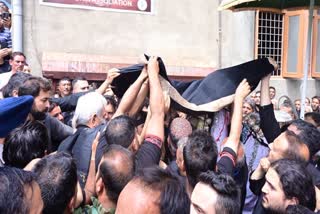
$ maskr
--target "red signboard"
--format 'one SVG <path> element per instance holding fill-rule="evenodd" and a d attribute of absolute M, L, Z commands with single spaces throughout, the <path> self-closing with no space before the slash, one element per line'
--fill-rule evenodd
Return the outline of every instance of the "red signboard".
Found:
<path fill-rule="evenodd" d="M 44 5 L 54 6 L 58 7 L 79 8 L 84 9 L 103 10 L 114 11 L 127 12 L 131 12 L 151 14 L 153 11 L 153 0 L 40 0 L 40 3 Z"/>

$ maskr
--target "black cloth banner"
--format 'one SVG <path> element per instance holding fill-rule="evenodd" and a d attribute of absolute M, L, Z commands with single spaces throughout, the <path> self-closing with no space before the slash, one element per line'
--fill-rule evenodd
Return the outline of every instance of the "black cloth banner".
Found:
<path fill-rule="evenodd" d="M 159 72 L 166 84 L 165 88 L 172 88 L 168 91 L 173 91 L 174 89 L 178 92 L 174 97 L 171 92 L 169 94 L 171 98 L 171 105 L 178 110 L 189 113 L 194 114 L 206 112 L 214 112 L 233 102 L 233 96 L 237 87 L 242 80 L 246 78 L 251 88 L 251 91 L 255 89 L 262 77 L 266 76 L 275 69 L 273 64 L 271 64 L 268 58 L 264 58 L 251 61 L 235 66 L 214 71 L 201 80 L 196 80 L 187 82 L 170 80 L 167 75 L 165 66 L 161 58 L 158 58 L 160 72 Z M 120 69 L 121 75 L 114 80 L 113 84 L 115 88 L 114 92 L 118 97 L 122 97 L 125 92 L 128 88 L 138 77 L 144 65 L 142 64 L 139 64 Z M 164 88 L 163 83 L 162 86 Z"/>

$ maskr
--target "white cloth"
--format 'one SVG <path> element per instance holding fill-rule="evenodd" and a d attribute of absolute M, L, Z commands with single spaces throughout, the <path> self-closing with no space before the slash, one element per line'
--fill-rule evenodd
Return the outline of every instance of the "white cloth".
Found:
<path fill-rule="evenodd" d="M 10 72 L 7 72 L 0 74 L 0 90 L 8 83 L 10 78 L 11 78 L 12 74 L 11 70 Z"/>

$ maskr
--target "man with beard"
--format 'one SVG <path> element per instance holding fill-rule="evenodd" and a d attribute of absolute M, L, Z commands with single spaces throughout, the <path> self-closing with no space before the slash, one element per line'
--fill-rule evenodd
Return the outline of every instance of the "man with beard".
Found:
<path fill-rule="evenodd" d="M 54 118 L 47 113 L 49 106 L 49 101 L 51 89 L 51 84 L 47 79 L 39 77 L 29 77 L 23 84 L 19 89 L 18 94 L 20 96 L 26 95 L 30 95 L 34 97 L 34 101 L 29 117 L 30 120 L 36 120 L 44 122 L 44 123 L 48 130 L 49 139 L 48 150 L 49 153 L 57 150 L 58 147 L 61 142 L 62 141 L 73 133 L 73 129 Z"/>
<path fill-rule="evenodd" d="M 265 176 L 266 182 L 262 188 L 263 196 L 262 201 L 262 205 L 267 213 L 286 213 L 286 208 L 290 205 L 301 205 L 310 209 L 310 210 L 314 210 L 316 206 L 316 195 L 311 176 L 306 169 L 306 163 L 294 160 L 283 159 L 273 162 L 270 166 Z"/>

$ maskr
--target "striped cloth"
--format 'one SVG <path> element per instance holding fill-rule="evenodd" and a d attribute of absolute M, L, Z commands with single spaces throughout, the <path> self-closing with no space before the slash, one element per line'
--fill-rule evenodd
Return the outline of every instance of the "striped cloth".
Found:
<path fill-rule="evenodd" d="M 7 48 L 12 48 L 12 43 L 11 32 L 6 28 L 2 28 L 0 31 L 0 45 L 1 45 L 0 49 Z"/>

